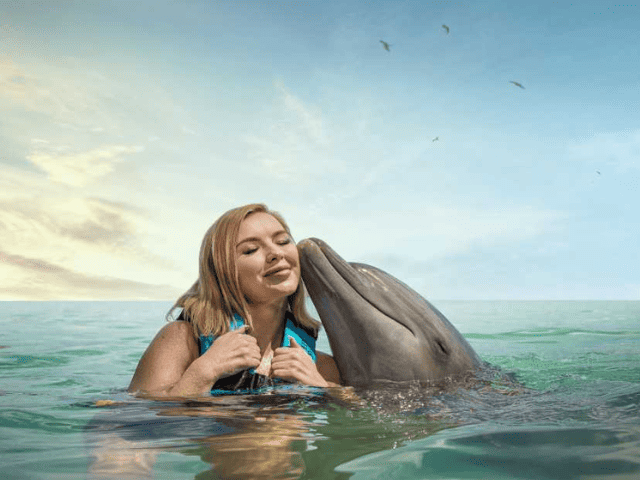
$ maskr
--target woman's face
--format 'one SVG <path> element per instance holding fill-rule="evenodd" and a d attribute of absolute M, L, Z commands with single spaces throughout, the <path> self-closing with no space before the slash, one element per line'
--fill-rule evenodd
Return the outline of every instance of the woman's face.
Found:
<path fill-rule="evenodd" d="M 300 265 L 297 247 L 292 239 L 277 219 L 271 215 L 263 212 L 257 212 L 249 215 L 241 223 L 236 244 L 236 262 L 238 278 L 241 290 L 250 303 L 267 303 L 287 297 L 295 292 L 300 280 Z"/>

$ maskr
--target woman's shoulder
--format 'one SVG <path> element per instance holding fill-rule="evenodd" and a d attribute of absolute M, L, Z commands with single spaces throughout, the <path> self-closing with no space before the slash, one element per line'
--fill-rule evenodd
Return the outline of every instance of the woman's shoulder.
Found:
<path fill-rule="evenodd" d="M 181 318 L 167 322 L 161 329 L 160 332 L 165 330 L 169 331 L 173 333 L 179 333 L 185 335 L 189 334 L 189 335 L 193 336 L 193 329 L 191 323 Z"/>
<path fill-rule="evenodd" d="M 193 329 L 190 323 L 182 320 L 175 320 L 169 322 L 162 327 L 158 332 L 152 343 L 159 345 L 175 347 L 185 347 L 190 350 L 194 348 L 197 349 L 197 342 L 194 336 Z"/>
<path fill-rule="evenodd" d="M 168 384 L 177 380 L 168 381 L 167 378 L 179 377 L 198 356 L 197 345 L 190 326 L 187 322 L 179 321 L 173 321 L 164 325 L 158 332 L 145 351 L 139 362 L 129 387 L 129 391 L 153 390 L 160 385 Z"/>

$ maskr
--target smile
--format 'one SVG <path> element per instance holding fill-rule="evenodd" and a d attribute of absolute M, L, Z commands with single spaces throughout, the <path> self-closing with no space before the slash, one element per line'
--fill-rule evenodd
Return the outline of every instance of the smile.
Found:
<path fill-rule="evenodd" d="M 275 276 L 284 275 L 288 275 L 289 274 L 291 269 L 287 266 L 288 267 L 282 266 L 284 267 L 279 267 L 275 269 L 266 272 L 264 276 L 265 277 Z"/>

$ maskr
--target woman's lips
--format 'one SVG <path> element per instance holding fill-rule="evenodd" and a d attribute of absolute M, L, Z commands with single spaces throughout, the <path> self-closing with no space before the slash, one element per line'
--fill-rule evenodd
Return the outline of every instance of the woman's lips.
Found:
<path fill-rule="evenodd" d="M 268 271 L 264 276 L 266 277 L 277 276 L 279 276 L 288 275 L 290 272 L 290 268 L 285 266 Z"/>

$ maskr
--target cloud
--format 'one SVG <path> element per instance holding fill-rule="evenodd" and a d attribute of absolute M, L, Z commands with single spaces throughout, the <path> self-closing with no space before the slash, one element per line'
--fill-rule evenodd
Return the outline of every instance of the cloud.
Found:
<path fill-rule="evenodd" d="M 569 158 L 574 160 L 588 162 L 598 166 L 609 165 L 623 172 L 629 169 L 640 169 L 640 130 L 626 130 L 621 132 L 599 133 L 579 143 L 575 143 L 569 146 Z"/>
<path fill-rule="evenodd" d="M 32 84 L 32 80 L 26 76 L 25 72 L 19 68 L 8 58 L 0 58 L 0 93 L 4 96 L 15 101 L 20 100 L 28 100 L 27 95 Z"/>
<path fill-rule="evenodd" d="M 362 213 L 346 215 L 324 222 L 317 216 L 304 222 L 304 230 L 311 229 L 311 224 L 315 224 L 315 235 L 328 241 L 350 261 L 376 261 L 390 255 L 407 258 L 409 262 L 424 261 L 460 254 L 482 246 L 506 245 L 543 234 L 565 217 L 559 212 L 523 207 L 485 209 L 457 206 L 446 207 L 433 205 L 419 209 L 404 208 L 400 210 L 372 208 L 369 214 Z M 318 233 L 318 225 L 322 225 L 322 230 Z"/>
<path fill-rule="evenodd" d="M 569 250 L 566 244 L 549 242 L 554 232 L 565 224 L 566 216 L 560 212 L 527 208 L 490 209 L 451 207 L 431 208 L 422 212 L 403 212 L 394 216 L 393 211 L 381 212 L 366 219 L 354 215 L 350 222 L 345 219 L 338 224 L 331 224 L 331 231 L 315 234 L 328 242 L 345 260 L 373 265 L 395 276 L 429 298 L 450 298 L 467 299 L 517 297 L 525 290 L 544 281 L 549 263 L 557 263 Z M 530 292 L 526 298 L 537 295 Z"/>
<path fill-rule="evenodd" d="M 326 143 L 323 133 L 323 121 L 320 111 L 313 111 L 300 100 L 288 91 L 282 83 L 277 83 L 276 86 L 283 98 L 285 108 L 290 112 L 292 112 L 299 121 L 300 131 L 305 136 L 312 142 L 318 144 Z"/>
<path fill-rule="evenodd" d="M 0 246 L 6 257 L 30 259 L 28 265 L 48 266 L 48 273 L 13 266 L 9 275 L 0 264 L 0 292 L 13 292 L 21 298 L 28 298 L 28 290 L 33 291 L 33 299 L 100 297 L 99 288 L 105 288 L 104 297 L 125 295 L 126 285 L 143 298 L 154 298 L 153 286 L 159 277 L 186 289 L 193 276 L 166 245 L 175 245 L 166 232 L 175 229 L 176 222 L 167 225 L 165 217 L 181 213 L 169 202 L 162 211 L 163 223 L 157 227 L 154 221 L 166 196 L 153 182 L 155 170 L 151 168 L 142 176 L 147 161 L 155 168 L 160 148 L 180 150 L 174 143 L 194 133 L 190 117 L 156 81 L 147 77 L 144 69 L 129 69 L 126 63 L 106 66 L 86 57 L 71 57 L 72 52 L 65 52 L 59 57 L 43 55 L 23 56 L 14 47 L 0 58 L 0 109 L 3 113 L 0 131 L 1 156 L 0 167 Z M 163 139 L 162 146 L 155 145 L 153 154 L 143 154 L 152 138 Z M 91 279 L 92 287 L 80 288 L 83 279 Z M 18 283 L 13 274 L 24 280 Z M 54 275 L 53 268 L 61 269 Z"/>
<path fill-rule="evenodd" d="M 61 299 L 73 296 L 81 282 L 72 279 L 92 278 L 92 296 L 96 294 L 99 285 L 118 291 L 116 285 L 126 285 L 125 278 L 136 291 L 144 292 L 143 285 L 153 285 L 159 277 L 179 283 L 185 282 L 181 278 L 182 270 L 164 254 L 159 255 L 150 250 L 147 234 L 152 217 L 146 210 L 125 202 L 114 201 L 94 196 L 84 196 L 79 192 L 64 186 L 50 183 L 40 175 L 3 166 L 0 170 L 0 243 L 3 254 L 3 264 L 10 262 L 13 267 L 12 273 L 5 272 L 6 265 L 0 265 L 0 292 L 22 292 L 21 297 L 26 294 L 17 278 L 47 293 L 49 299 L 58 291 Z M 73 290 L 65 291 L 64 286 L 74 286 Z M 14 270 L 19 267 L 21 273 L 16 277 Z M 54 282 L 47 286 L 45 280 Z M 152 295 L 148 291 L 143 298 Z"/>
<path fill-rule="evenodd" d="M 52 197 L 48 195 L 27 195 L 15 198 L 0 200 L 0 221 L 6 228 L 2 235 L 5 247 L 14 240 L 20 239 L 22 235 L 36 235 L 40 237 L 39 243 L 56 240 L 61 237 L 66 241 L 79 242 L 103 247 L 123 245 L 126 239 L 134 234 L 137 225 L 143 218 L 140 211 L 123 203 L 119 204 L 97 198 L 87 198 L 70 195 L 66 197 Z M 29 249 L 28 244 L 21 247 Z"/>
<path fill-rule="evenodd" d="M 9 105 L 23 109 L 28 112 L 37 112 L 45 115 L 57 122 L 69 122 L 73 124 L 82 123 L 80 119 L 90 110 L 96 106 L 87 87 L 77 75 L 59 70 L 49 64 L 47 65 L 48 75 L 39 73 L 33 65 L 27 66 L 17 65 L 9 56 L 0 57 L 0 101 L 4 100 Z"/>
<path fill-rule="evenodd" d="M 245 137 L 248 148 L 248 156 L 251 164 L 259 166 L 260 174 L 295 185 L 307 184 L 324 176 L 328 173 L 341 170 L 341 165 L 334 159 L 332 137 L 326 127 L 320 109 L 311 107 L 294 95 L 281 83 L 276 83 L 276 88 L 279 93 L 275 110 L 264 131 Z"/>
<path fill-rule="evenodd" d="M 48 174 L 51 181 L 76 187 L 83 187 L 112 172 L 116 163 L 121 162 L 127 154 L 132 154 L 142 151 L 144 147 L 117 145 L 108 145 L 83 152 L 73 153 L 46 151 L 39 150 L 27 156 L 28 160 Z"/>
<path fill-rule="evenodd" d="M 144 144 L 143 140 L 155 137 L 162 138 L 165 144 L 181 144 L 200 130 L 182 104 L 174 99 L 172 93 L 164 87 L 162 76 L 155 73 L 155 65 L 145 69 L 144 58 L 137 58 L 134 67 L 123 57 L 120 62 L 104 64 L 98 59 L 81 55 L 74 57 L 74 50 L 55 54 L 43 49 L 36 55 L 24 55 L 15 44 L 0 58 L 0 109 L 3 113 L 0 141 L 5 146 L 26 143 L 32 138 L 44 139 L 54 145 L 73 145 L 72 149 L 62 152 L 54 150 L 33 152 L 34 162 L 48 165 L 62 153 L 74 156 L 78 150 L 90 151 L 96 148 L 95 143 L 98 138 L 107 144 L 121 143 L 123 138 L 134 138 L 135 144 Z M 33 36 L 40 39 L 41 31 Z M 26 42 L 34 41 L 27 37 Z"/>
<path fill-rule="evenodd" d="M 183 292 L 175 287 L 164 284 L 145 283 L 122 278 L 78 273 L 74 271 L 40 259 L 32 258 L 0 251 L 0 271 L 5 279 L 1 288 L 0 300 L 52 300 L 56 299 L 91 300 L 164 300 L 173 299 Z"/>
<path fill-rule="evenodd" d="M 0 225 L 4 228 L 0 234 L 1 244 L 10 251 L 28 253 L 33 257 L 47 258 L 55 262 L 68 262 L 71 257 L 78 263 L 82 258 L 96 255 L 104 261 L 106 256 L 132 258 L 156 267 L 171 268 L 171 262 L 148 252 L 140 243 L 140 235 L 147 219 L 140 209 L 122 203 L 112 202 L 98 198 L 73 197 L 57 198 L 48 196 L 36 197 L 27 196 L 10 201 L 0 200 Z M 84 268 L 101 268 L 95 262 Z"/>

